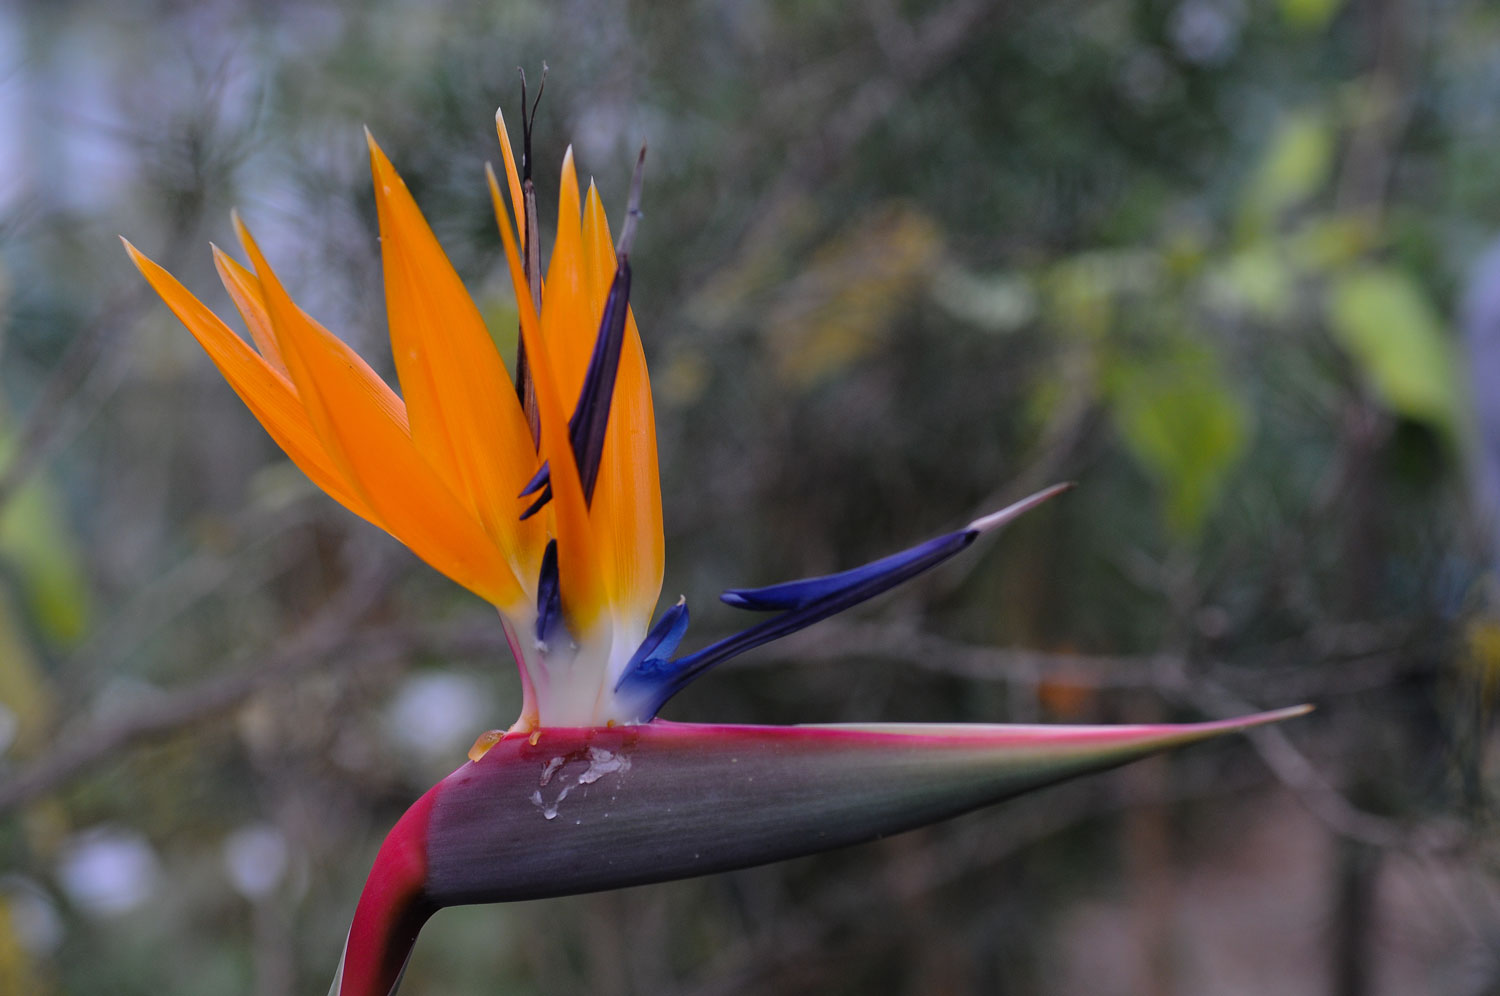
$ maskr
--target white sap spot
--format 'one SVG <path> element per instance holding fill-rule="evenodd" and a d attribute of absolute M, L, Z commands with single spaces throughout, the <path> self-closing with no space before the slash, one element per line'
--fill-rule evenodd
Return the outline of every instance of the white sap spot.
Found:
<path fill-rule="evenodd" d="M 545 803 L 539 790 L 534 791 L 531 796 L 531 802 L 540 809 L 545 819 L 552 820 L 558 816 L 558 805 L 566 795 L 569 789 L 565 787 L 563 791 L 551 805 Z"/>
<path fill-rule="evenodd" d="M 539 777 L 539 787 L 530 795 L 530 800 L 541 812 L 545 819 L 552 820 L 558 816 L 559 807 L 574 789 L 595 783 L 607 774 L 628 772 L 631 762 L 627 755 L 591 746 L 587 751 L 587 767 L 574 777 L 566 770 L 569 763 L 584 760 L 578 757 L 556 756 L 546 762 Z M 549 800 L 543 797 L 542 789 L 547 787 L 556 780 L 556 794 Z M 581 819 L 576 819 L 574 825 L 581 825 Z"/>
<path fill-rule="evenodd" d="M 544 767 L 539 782 L 540 786 L 545 787 L 559 768 L 566 762 L 566 758 L 561 756 L 551 758 Z"/>
<path fill-rule="evenodd" d="M 629 758 L 623 754 L 616 754 L 604 749 L 591 747 L 589 751 L 590 766 L 578 779 L 578 784 L 591 784 L 608 773 L 628 771 L 630 765 Z"/>

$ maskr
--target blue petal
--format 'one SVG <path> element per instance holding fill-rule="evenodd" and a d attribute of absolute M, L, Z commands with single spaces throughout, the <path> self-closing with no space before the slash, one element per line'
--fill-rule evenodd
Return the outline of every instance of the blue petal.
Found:
<path fill-rule="evenodd" d="M 681 600 L 663 613 L 625 667 L 615 687 L 617 694 L 623 690 L 628 698 L 632 693 L 640 700 L 653 702 L 663 680 L 676 670 L 676 664 L 669 659 L 680 643 L 689 625 L 689 615 L 685 599 Z"/>
<path fill-rule="evenodd" d="M 549 641 L 562 616 L 561 608 L 556 539 L 549 541 L 544 553 L 540 570 L 537 591 L 537 616 L 535 624 L 536 639 L 544 643 Z"/>
<path fill-rule="evenodd" d="M 675 652 L 687 630 L 689 623 L 689 614 L 685 599 L 681 599 L 663 613 L 633 656 L 631 663 L 653 657 L 668 658 Z"/>
<path fill-rule="evenodd" d="M 586 502 L 591 502 L 598 475 L 625 332 L 631 276 L 628 260 L 620 255 L 578 401 L 568 425 L 569 436 Z"/>
<path fill-rule="evenodd" d="M 641 216 L 640 206 L 646 148 L 642 146 L 633 175 L 626 218 L 616 250 L 616 269 L 606 301 L 595 343 L 577 404 L 568 424 L 569 439 L 578 470 L 586 503 L 591 503 L 599 471 L 627 322 L 631 275 L 629 255 L 637 222 Z"/>
<path fill-rule="evenodd" d="M 882 593 L 902 582 L 946 560 L 971 544 L 979 534 L 977 530 L 962 530 L 927 542 L 902 553 L 845 573 L 843 577 L 856 576 L 853 580 L 828 586 L 820 595 L 797 601 L 790 610 L 672 662 L 674 670 L 661 676 L 661 705 L 700 673 L 716 664 L 811 625 Z"/>
<path fill-rule="evenodd" d="M 554 497 L 550 481 L 544 485 L 541 494 L 519 515 L 519 521 L 525 521 L 540 511 Z"/>
<path fill-rule="evenodd" d="M 520 492 L 518 497 L 526 497 L 541 490 L 550 483 L 550 465 L 549 461 L 544 461 L 539 469 Z"/>
<path fill-rule="evenodd" d="M 1038 505 L 1072 487 L 1071 483 L 1053 486 L 970 523 L 967 528 L 941 536 L 869 564 L 840 573 L 756 589 L 732 589 L 720 597 L 729 605 L 759 611 L 783 610 L 778 615 L 676 660 L 663 660 L 660 653 L 645 653 L 626 670 L 616 688 L 637 700 L 642 720 L 648 720 L 674 695 L 699 674 L 718 663 L 813 624 L 875 596 L 939 564 L 966 548 L 981 534 L 1001 527 Z"/>
<path fill-rule="evenodd" d="M 889 575 L 896 575 L 909 565 L 926 557 L 934 550 L 951 544 L 957 533 L 935 539 L 860 567 L 837 573 L 752 589 L 731 589 L 722 593 L 719 600 L 734 607 L 754 611 L 776 611 L 802 609 L 816 601 L 832 597 L 841 592 Z"/>

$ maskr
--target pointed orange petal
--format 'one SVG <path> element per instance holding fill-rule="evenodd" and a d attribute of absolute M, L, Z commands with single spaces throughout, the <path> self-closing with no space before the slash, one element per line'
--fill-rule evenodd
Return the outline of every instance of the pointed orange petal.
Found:
<path fill-rule="evenodd" d="M 611 240 L 607 218 L 596 186 L 591 179 L 585 198 L 582 225 L 582 255 L 585 283 L 588 289 L 590 311 L 602 314 L 617 266 L 617 259 Z"/>
<path fill-rule="evenodd" d="M 235 217 L 238 234 L 259 279 L 277 341 L 309 418 L 333 461 L 377 513 L 388 530 L 433 567 L 498 606 L 513 606 L 524 597 L 508 564 L 463 502 L 454 496 L 413 443 L 403 417 L 398 419 L 387 401 L 395 397 L 355 354 L 296 307 L 267 263 L 246 227 Z"/>
<path fill-rule="evenodd" d="M 532 590 L 546 540 L 542 521 L 518 519 L 529 501 L 518 496 L 535 469 L 535 449 L 514 387 L 478 310 L 396 171 L 367 131 L 379 221 L 390 337 L 415 443 L 457 495 L 466 497 L 495 543 L 500 546 L 528 590 Z"/>
<path fill-rule="evenodd" d="M 649 619 L 660 594 L 664 570 L 664 542 L 654 410 L 643 350 L 633 314 L 629 311 L 600 470 L 591 513 L 597 536 L 610 538 L 606 569 L 613 602 L 637 619 Z M 586 282 L 590 289 L 590 311 L 601 317 L 617 263 L 604 210 L 596 188 L 591 184 L 586 198 L 583 233 Z"/>
<path fill-rule="evenodd" d="M 500 188 L 492 170 L 487 170 L 487 176 L 518 307 L 522 337 L 536 387 L 541 425 L 540 455 L 549 461 L 554 498 L 550 505 L 557 532 L 561 594 L 565 616 L 574 635 L 582 638 L 599 618 L 606 605 L 606 594 L 595 548 L 595 541 L 566 428 L 571 403 L 565 408 L 558 388 L 553 366 L 529 292 L 514 235 L 500 217 L 503 210 Z"/>
<path fill-rule="evenodd" d="M 409 435 L 408 417 L 404 402 L 363 359 L 358 353 L 299 309 L 282 290 L 281 295 L 296 321 L 285 326 L 272 321 L 272 336 L 285 363 L 288 350 L 284 337 L 288 330 L 305 332 L 334 354 L 346 371 L 347 376 L 354 381 L 383 414 Z M 255 278 L 260 290 L 259 306 L 264 309 L 268 318 L 274 318 L 267 299 L 266 275 L 262 273 Z M 236 212 L 231 212 L 231 219 L 243 246 L 250 235 Z M 276 280 L 273 273 L 269 279 Z M 294 385 L 300 387 L 293 377 Z"/>
<path fill-rule="evenodd" d="M 384 526 L 377 515 L 359 495 L 329 457 L 301 405 L 289 380 L 252 349 L 170 274 L 122 239 L 133 263 L 200 344 L 233 389 L 286 454 L 311 480 L 351 511 L 378 526 Z"/>
<path fill-rule="evenodd" d="M 511 210 L 519 224 L 524 211 L 522 187 L 502 110 L 496 109 L 496 125 L 502 151 L 503 160 L 511 203 Z M 505 215 L 502 207 L 496 202 L 497 222 L 508 224 L 510 219 Z M 523 115 L 526 109 L 522 107 Z"/>
<path fill-rule="evenodd" d="M 583 257 L 586 282 L 590 290 L 590 308 L 602 311 L 612 285 L 617 266 L 617 260 L 606 212 L 595 182 L 591 178 L 584 200 L 582 228 Z"/>
<path fill-rule="evenodd" d="M 601 313 L 592 309 L 584 269 L 579 189 L 571 146 L 564 155 L 555 238 L 547 272 L 546 292 L 542 299 L 541 328 L 565 406 L 565 413 L 570 415 L 577 401 L 596 339 Z"/>
<path fill-rule="evenodd" d="M 284 376 L 290 376 L 277 344 L 269 315 L 266 310 L 258 278 L 216 246 L 211 244 L 215 266 L 225 288 L 243 319 L 259 351 L 269 364 Z"/>

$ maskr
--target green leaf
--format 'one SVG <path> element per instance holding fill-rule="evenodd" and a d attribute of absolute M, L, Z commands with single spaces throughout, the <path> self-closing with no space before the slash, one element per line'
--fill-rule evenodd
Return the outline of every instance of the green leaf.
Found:
<path fill-rule="evenodd" d="M 939 258 L 943 235 L 933 219 L 904 204 L 888 204 L 856 219 L 818 247 L 799 276 L 780 290 L 766 317 L 766 338 L 781 376 L 787 383 L 805 390 L 845 369 L 882 343 L 900 317 L 905 303 L 928 282 Z"/>
<path fill-rule="evenodd" d="M 1279 7 L 1283 20 L 1290 26 L 1308 33 L 1313 33 L 1327 26 L 1343 5 L 1343 0 L 1279 0 Z"/>
<path fill-rule="evenodd" d="M 19 486 L 0 513 L 0 556 L 19 580 L 27 611 L 49 640 L 60 646 L 68 646 L 80 639 L 88 628 L 91 609 L 90 593 L 73 537 L 61 512 L 62 506 L 49 481 L 38 473 Z M 8 434 L 0 438 L 0 469 L 9 465 L 14 445 Z"/>
<path fill-rule="evenodd" d="M 1111 377 L 1111 405 L 1114 419 L 1126 447 L 1158 483 L 1164 494 L 1164 509 L 1167 525 L 1186 537 L 1195 537 L 1218 499 L 1228 475 L 1244 452 L 1250 436 L 1250 414 L 1244 402 L 1233 390 L 1215 357 L 1204 348 L 1184 343 L 1150 360 L 1125 363 Z"/>
<path fill-rule="evenodd" d="M 1156 252 L 1146 249 L 1125 249 L 1084 252 L 1061 259 L 1046 271 L 1041 281 L 1047 314 L 1061 331 L 1085 339 L 1100 339 L 1107 335 L 1114 324 L 1123 298 L 1153 293 L 1162 281 L 1162 259 Z"/>
<path fill-rule="evenodd" d="M 1371 265 L 1345 275 L 1331 285 L 1326 303 L 1333 337 L 1362 371 L 1383 403 L 1395 413 L 1425 423 L 1451 434 L 1457 430 L 1459 386 L 1455 373 L 1453 350 L 1445 325 L 1419 286 L 1409 275 L 1393 267 Z"/>
<path fill-rule="evenodd" d="M 1236 311 L 1245 311 L 1270 321 L 1283 321 L 1289 316 L 1294 302 L 1295 276 L 1281 247 L 1273 241 L 1259 241 L 1231 255 L 1213 274 L 1209 286 L 1210 295 L 1221 305 Z"/>
<path fill-rule="evenodd" d="M 1333 162 L 1334 140 L 1332 125 L 1321 111 L 1309 109 L 1287 114 L 1279 124 L 1263 157 L 1249 183 L 1240 208 L 1239 234 L 1243 240 L 1252 241 L 1269 235 L 1286 212 L 1306 201 L 1327 182 Z"/>
<path fill-rule="evenodd" d="M 0 755 L 24 756 L 34 753 L 41 745 L 57 714 L 55 695 L 8 591 L 0 591 Z"/>

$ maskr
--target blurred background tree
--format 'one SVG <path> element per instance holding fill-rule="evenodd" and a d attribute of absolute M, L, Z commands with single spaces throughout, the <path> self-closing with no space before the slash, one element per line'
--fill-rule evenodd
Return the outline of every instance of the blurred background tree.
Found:
<path fill-rule="evenodd" d="M 491 612 L 318 493 L 287 463 L 126 261 L 114 236 L 125 233 L 223 311 L 205 243 L 233 244 L 226 212 L 238 205 L 302 304 L 389 374 L 374 213 L 360 124 L 369 124 L 407 180 L 509 354 L 516 321 L 482 178 L 495 105 L 517 108 L 516 67 L 552 67 L 535 150 L 545 219 L 567 142 L 618 217 L 637 143 L 652 146 L 633 298 L 654 372 L 669 551 L 665 598 L 690 597 L 699 641 L 734 624 L 717 591 L 848 567 L 921 539 L 1058 478 L 1082 486 L 976 553 L 862 612 L 736 662 L 671 705 L 668 718 L 773 722 L 848 720 L 1151 721 L 1315 700 L 1315 717 L 853 851 L 709 879 L 562 901 L 444 912 L 422 937 L 404 993 L 1478 994 L 1500 991 L 1500 854 L 1492 828 L 1500 608 L 1484 492 L 1470 487 L 1475 410 L 1500 384 L 1470 377 L 1457 325 L 1467 272 L 1500 228 L 1500 11 L 1478 0 L 749 2 L 267 3 L 69 0 L 0 6 L 0 993 L 322 993 L 375 845 L 407 803 L 520 705 L 514 670 Z"/>

